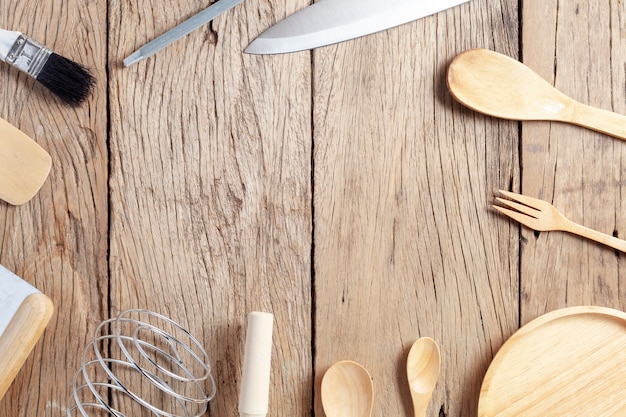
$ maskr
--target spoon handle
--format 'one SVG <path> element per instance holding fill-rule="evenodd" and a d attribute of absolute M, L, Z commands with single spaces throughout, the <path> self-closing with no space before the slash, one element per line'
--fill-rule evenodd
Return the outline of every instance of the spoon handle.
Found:
<path fill-rule="evenodd" d="M 602 109 L 586 105 L 579 102 L 574 102 L 570 114 L 567 116 L 565 121 L 613 136 L 621 139 L 626 140 L 626 116 Z"/>
<path fill-rule="evenodd" d="M 414 412 L 414 417 L 425 417 L 427 413 L 432 393 L 432 391 L 425 393 L 417 393 L 412 391 L 411 393 L 413 402 Z"/>

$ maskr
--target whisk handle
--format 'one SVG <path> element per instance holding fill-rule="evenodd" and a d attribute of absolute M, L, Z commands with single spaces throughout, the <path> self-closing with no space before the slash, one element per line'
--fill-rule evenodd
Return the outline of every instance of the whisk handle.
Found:
<path fill-rule="evenodd" d="M 240 417 L 266 417 L 268 410 L 270 376 L 271 366 L 271 353 L 273 322 L 273 317 L 272 313 L 253 312 L 248 315 L 248 323 L 245 346 L 242 381 L 240 390 L 239 407 Z"/>

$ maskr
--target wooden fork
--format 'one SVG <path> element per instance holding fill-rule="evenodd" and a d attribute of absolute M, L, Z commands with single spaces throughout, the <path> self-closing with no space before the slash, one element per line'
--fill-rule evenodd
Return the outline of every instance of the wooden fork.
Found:
<path fill-rule="evenodd" d="M 606 245 L 626 253 L 626 241 L 588 228 L 580 225 L 568 219 L 552 205 L 545 201 L 506 191 L 500 190 L 500 193 L 507 197 L 508 199 L 496 197 L 497 201 L 509 208 L 493 205 L 495 209 L 530 228 L 539 231 L 564 231 L 584 237 Z"/>

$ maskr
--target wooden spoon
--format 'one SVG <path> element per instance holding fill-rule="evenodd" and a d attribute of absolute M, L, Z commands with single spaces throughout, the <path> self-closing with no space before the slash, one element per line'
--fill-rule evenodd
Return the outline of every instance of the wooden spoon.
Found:
<path fill-rule="evenodd" d="M 324 411 L 327 417 L 370 417 L 373 404 L 373 385 L 371 377 L 367 370 L 358 363 L 350 361 L 342 361 L 336 363 L 327 370 L 322 380 L 321 391 L 322 403 Z"/>
<path fill-rule="evenodd" d="M 432 339 L 427 337 L 423 337 L 414 342 L 408 355 L 407 362 L 407 375 L 413 403 L 415 417 L 425 417 L 432 393 L 439 377 L 440 369 L 440 352 L 437 343 Z"/>
<path fill-rule="evenodd" d="M 0 199 L 4 200 L 13 205 L 22 205 L 31 199 L 41 187 L 48 175 L 51 168 L 51 157 L 43 148 L 25 134 L 5 120 L 0 119 Z"/>
<path fill-rule="evenodd" d="M 496 52 L 484 49 L 472 49 L 459 54 L 450 64 L 447 75 L 448 88 L 455 99 L 473 110 L 497 117 L 515 120 L 539 120 L 567 122 L 591 129 L 626 140 L 626 116 L 583 104 L 563 94 L 527 66 L 514 59 Z"/>

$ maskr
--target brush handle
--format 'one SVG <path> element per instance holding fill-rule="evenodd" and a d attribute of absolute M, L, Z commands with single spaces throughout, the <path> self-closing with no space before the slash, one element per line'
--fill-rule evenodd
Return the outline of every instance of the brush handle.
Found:
<path fill-rule="evenodd" d="M 34 293 L 25 298 L 0 338 L 0 399 L 2 399 L 8 388 L 22 366 L 46 327 L 53 313 L 53 306 L 51 300 L 45 295 L 41 293 Z"/>
<path fill-rule="evenodd" d="M 20 32 L 13 31 L 9 31 L 4 29 L 0 29 L 0 60 L 5 61 L 9 52 L 16 41 L 21 34 Z"/>

